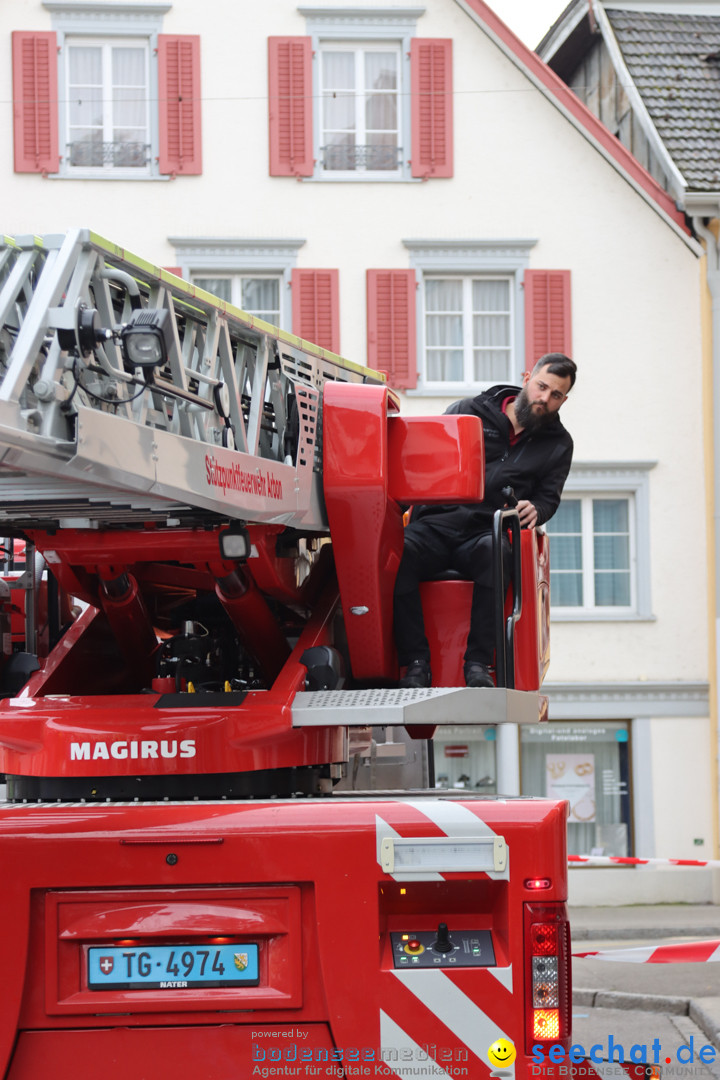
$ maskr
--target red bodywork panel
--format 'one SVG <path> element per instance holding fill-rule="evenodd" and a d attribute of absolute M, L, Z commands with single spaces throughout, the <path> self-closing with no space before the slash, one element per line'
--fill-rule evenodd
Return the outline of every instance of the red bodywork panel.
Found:
<path fill-rule="evenodd" d="M 535 530 L 521 530 L 522 567 L 522 613 L 515 626 L 515 689 L 535 692 L 540 689 L 550 661 L 549 640 L 550 596 L 548 536 Z M 471 582 L 455 580 L 422 583 L 421 592 L 427 635 L 431 650 L 431 666 L 434 684 L 440 686 L 455 686 L 463 684 L 463 656 L 469 628 L 473 586 Z M 509 615 L 509 600 L 505 608 Z"/>
<path fill-rule="evenodd" d="M 397 664 L 392 636 L 392 595 L 403 546 L 403 505 L 414 503 L 472 502 L 482 499 L 484 491 L 484 453 L 481 422 L 476 416 L 402 417 L 389 415 L 393 402 L 386 387 L 367 387 L 361 396 L 348 384 L 333 383 L 326 385 L 324 397 L 324 493 L 334 547 L 337 573 L 353 673 L 357 679 L 388 680 L 397 678 Z"/>
<path fill-rule="evenodd" d="M 281 524 L 247 526 L 247 558 L 225 560 L 218 545 L 225 525 L 27 532 L 66 595 L 89 605 L 65 631 L 17 696 L 0 702 L 0 771 L 8 774 L 11 792 L 58 790 L 70 803 L 17 802 L 0 806 L 0 863 L 12 869 L 12 887 L 0 894 L 4 998 L 0 1018 L 1 1080 L 37 1080 L 52 1068 L 52 1080 L 128 1080 L 289 1076 L 404 1076 L 425 1061 L 437 1076 L 490 1077 L 489 1047 L 500 1037 L 515 1043 L 517 1080 L 530 1074 L 534 970 L 528 944 L 533 911 L 566 930 L 566 803 L 530 799 L 498 801 L 426 792 L 388 798 L 377 794 L 283 799 L 280 794 L 328 792 L 354 747 L 370 744 L 370 727 L 292 726 L 293 700 L 315 678 L 336 678 L 342 657 L 349 661 L 344 689 L 382 689 L 398 680 L 392 633 L 392 593 L 403 544 L 403 507 L 408 503 L 475 501 L 483 495 L 483 431 L 476 417 L 400 418 L 387 388 L 327 382 L 323 393 L 324 495 L 331 538 L 287 533 Z M 524 611 L 516 630 L 516 681 L 521 689 L 538 689 L 547 663 L 548 561 L 543 537 L 522 536 Z M 459 581 L 424 586 L 436 684 L 459 685 L 471 586 Z M 230 945 L 239 972 L 257 955 L 257 973 L 238 985 L 181 984 L 170 957 L 202 954 Z M 170 985 L 91 983 L 90 958 L 111 972 L 116 964 L 166 964 Z M 568 994 L 559 1005 L 560 1044 L 570 1045 Z M 569 964 L 560 956 L 562 990 L 567 986 Z M 539 893 L 527 885 L 531 878 L 548 882 Z"/>
<path fill-rule="evenodd" d="M 565 902 L 565 802 L 422 797 L 390 798 L 376 796 L 234 803 L 6 807 L 0 813 L 0 860 L 13 868 L 13 888 L 2 895 L 2 924 L 13 932 L 4 936 L 4 1005 L 0 1015 L 0 1074 L 10 1080 L 37 1080 L 53 1061 L 53 1080 L 138 1080 L 158 1076 L 200 1076 L 223 1080 L 253 1075 L 254 1064 L 300 1069 L 292 1075 L 307 1076 L 335 1048 L 349 1065 L 362 1049 L 374 1076 L 397 1076 L 386 1056 L 403 1052 L 468 1072 L 451 1074 L 481 1080 L 492 1072 L 486 1050 L 499 1036 L 512 1040 L 518 1052 L 515 1077 L 529 1076 L 524 1004 L 525 912 L 539 897 L 525 887 L 525 879 L 542 876 L 552 880 L 541 900 Z M 94 945 L 138 951 L 155 944 L 211 942 L 218 938 L 259 945 L 260 985 L 248 987 L 92 990 L 87 985 L 87 950 Z M 507 870 L 392 873 L 383 870 L 379 855 L 383 837 L 455 842 L 468 837 L 501 837 L 507 846 Z M 433 932 L 442 921 L 454 934 L 487 932 L 492 943 L 494 965 L 414 970 L 412 960 L 395 967 L 392 934 Z"/>

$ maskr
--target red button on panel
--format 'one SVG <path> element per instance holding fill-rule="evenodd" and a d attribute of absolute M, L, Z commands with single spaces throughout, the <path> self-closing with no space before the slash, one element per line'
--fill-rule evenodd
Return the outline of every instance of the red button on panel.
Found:
<path fill-rule="evenodd" d="M 407 954 L 418 954 L 424 951 L 423 945 L 417 939 L 411 939 L 405 944 L 404 949 Z"/>

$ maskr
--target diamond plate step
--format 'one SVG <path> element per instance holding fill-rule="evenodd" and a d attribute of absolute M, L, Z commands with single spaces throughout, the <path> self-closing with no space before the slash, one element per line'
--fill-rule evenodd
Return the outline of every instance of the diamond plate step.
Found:
<path fill-rule="evenodd" d="M 542 693 L 493 688 L 435 687 L 419 689 L 382 689 L 299 692 L 295 697 L 292 709 L 293 727 L 344 726 L 470 725 L 507 723 L 534 724 L 547 719 L 548 699 Z"/>

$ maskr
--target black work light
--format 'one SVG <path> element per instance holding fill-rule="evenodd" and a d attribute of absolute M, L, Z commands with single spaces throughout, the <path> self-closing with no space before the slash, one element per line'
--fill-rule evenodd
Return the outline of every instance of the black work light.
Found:
<path fill-rule="evenodd" d="M 128 322 L 121 331 L 121 340 L 124 359 L 129 366 L 150 369 L 163 365 L 168 358 L 169 350 L 168 332 L 169 312 L 164 309 L 146 309 L 134 310 Z"/>
<path fill-rule="evenodd" d="M 227 529 L 223 529 L 219 534 L 219 542 L 221 557 L 225 560 L 245 560 L 251 553 L 251 542 L 249 534 L 244 526 L 234 523 Z"/>

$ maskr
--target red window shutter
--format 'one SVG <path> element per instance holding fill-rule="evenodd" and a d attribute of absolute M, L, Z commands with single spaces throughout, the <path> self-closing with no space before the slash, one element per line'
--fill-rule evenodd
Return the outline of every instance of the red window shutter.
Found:
<path fill-rule="evenodd" d="M 389 382 L 394 388 L 405 389 L 415 388 L 417 382 L 416 282 L 415 270 L 379 270 L 369 269 L 367 273 L 367 304 L 368 364 L 371 368 L 386 372 Z"/>
<path fill-rule="evenodd" d="M 57 44 L 55 32 L 35 32 L 13 31 L 12 36 L 14 122 L 14 168 L 16 172 L 55 173 L 59 170 Z"/>
<path fill-rule="evenodd" d="M 339 327 L 339 271 L 335 269 L 296 269 L 292 271 L 291 285 L 292 289 L 292 311 L 293 333 L 303 338 L 335 353 L 339 353 L 340 344 Z"/>
<path fill-rule="evenodd" d="M 312 71 L 312 38 L 299 36 L 295 37 L 268 37 L 269 103 L 269 140 L 270 176 L 313 176 Z"/>
<path fill-rule="evenodd" d="M 159 169 L 162 174 L 198 175 L 202 172 L 201 129 L 200 38 L 196 35 L 162 35 L 158 35 L 159 95 Z"/>
<path fill-rule="evenodd" d="M 412 38 L 411 43 L 411 99 L 412 103 L 411 158 L 413 177 L 453 177 L 452 39 Z"/>
<path fill-rule="evenodd" d="M 559 352 L 571 356 L 571 313 L 570 270 L 526 270 L 524 275 L 526 360 L 527 370 L 531 370 L 538 359 L 549 352 Z"/>
<path fill-rule="evenodd" d="M 178 277 L 182 278 L 183 275 L 181 267 L 177 266 L 166 266 L 161 268 L 173 274 Z"/>

